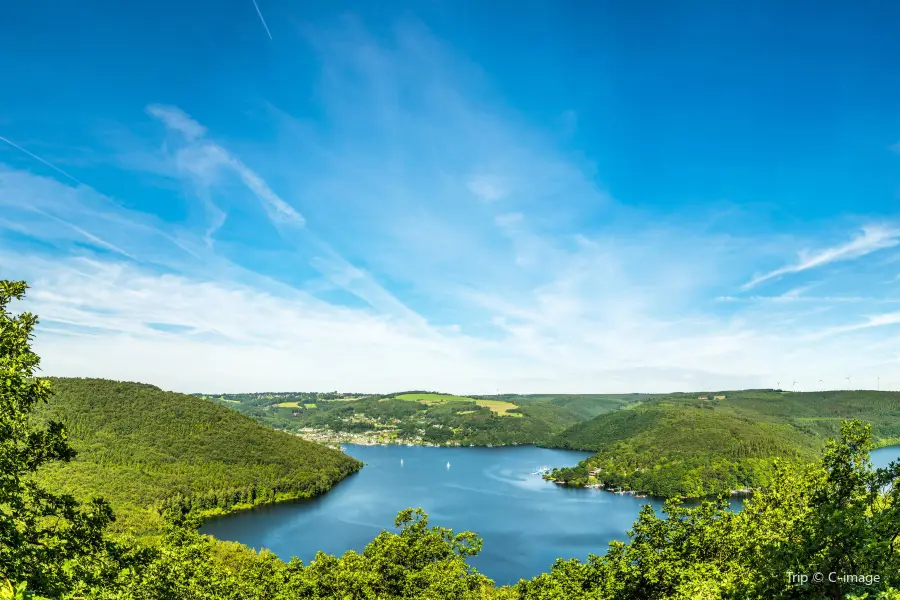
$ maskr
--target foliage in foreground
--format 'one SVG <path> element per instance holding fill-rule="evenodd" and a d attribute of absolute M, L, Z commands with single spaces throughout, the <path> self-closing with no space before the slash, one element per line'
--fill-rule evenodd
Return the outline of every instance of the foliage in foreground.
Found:
<path fill-rule="evenodd" d="M 382 532 L 361 554 L 351 551 L 339 558 L 320 553 L 308 566 L 297 560 L 284 563 L 268 552 L 256 553 L 238 545 L 221 543 L 197 533 L 197 516 L 180 506 L 167 509 L 164 537 L 152 548 L 109 541 L 104 535 L 113 513 L 102 499 L 81 505 L 71 497 L 53 495 L 34 483 L 31 476 L 42 463 L 73 458 L 61 424 L 36 425 L 29 417 L 35 405 L 49 396 L 47 383 L 32 377 L 39 361 L 28 346 L 35 319 L 29 314 L 12 317 L 4 309 L 11 298 L 21 298 L 25 285 L 0 281 L 0 525 L 0 598 L 83 597 L 105 600 L 209 599 L 462 599 L 495 598 L 523 600 L 745 598 L 900 599 L 900 519 L 899 464 L 873 471 L 869 462 L 871 427 L 858 421 L 844 423 L 839 441 L 828 442 L 821 462 L 814 466 L 778 465 L 774 485 L 750 499 L 742 513 L 730 513 L 724 500 L 687 508 L 669 500 L 663 518 L 646 506 L 630 532 L 628 543 L 613 543 L 604 556 L 556 562 L 550 572 L 501 590 L 465 562 L 482 548 L 476 535 L 429 526 L 423 510 L 402 510 L 396 522 L 400 533 Z"/>
<path fill-rule="evenodd" d="M 5 310 L 11 300 L 23 298 L 26 287 L 23 282 L 0 281 L 0 568 L 6 581 L 27 582 L 28 586 L 50 594 L 62 592 L 72 585 L 73 580 L 83 575 L 79 570 L 83 558 L 109 551 L 102 533 L 113 520 L 113 514 L 108 504 L 99 498 L 81 506 L 71 495 L 55 494 L 34 482 L 33 475 L 38 468 L 53 461 L 70 461 L 74 455 L 61 422 L 51 421 L 40 427 L 34 426 L 29 417 L 36 404 L 47 401 L 52 392 L 47 381 L 33 378 L 40 359 L 30 348 L 31 334 L 38 319 L 28 312 L 14 317 Z M 10 587 L 10 594 L 15 594 L 18 587 Z"/>
<path fill-rule="evenodd" d="M 775 484 L 749 499 L 740 513 L 731 513 L 724 499 L 689 509 L 672 500 L 666 503 L 664 517 L 658 517 L 650 506 L 644 508 L 635 524 L 628 543 L 613 542 L 604 557 L 591 556 L 587 562 L 558 561 L 548 573 L 516 586 L 521 598 L 532 600 L 556 598 L 841 598 L 900 587 L 900 505 L 896 486 L 886 493 L 882 490 L 900 475 L 900 464 L 894 463 L 890 469 L 872 470 L 868 455 L 871 445 L 870 427 L 856 420 L 843 425 L 841 441 L 830 441 L 818 465 L 778 464 Z M 878 582 L 861 583 L 837 580 L 846 576 L 879 576 Z M 822 573 L 823 582 L 814 581 L 815 573 Z"/>

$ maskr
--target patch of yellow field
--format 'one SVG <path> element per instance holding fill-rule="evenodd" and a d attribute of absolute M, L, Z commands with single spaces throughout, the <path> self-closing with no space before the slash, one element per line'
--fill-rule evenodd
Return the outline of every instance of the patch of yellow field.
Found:
<path fill-rule="evenodd" d="M 300 407 L 298 402 L 297 401 L 293 401 L 291 402 L 284 402 L 276 404 L 274 406 L 282 408 L 298 408 Z"/>
<path fill-rule="evenodd" d="M 417 401 L 427 405 L 440 404 L 453 401 L 460 402 L 474 403 L 479 406 L 486 407 L 499 416 L 507 416 L 520 417 L 524 415 L 517 413 L 510 413 L 509 411 L 518 408 L 518 406 L 508 401 L 475 399 L 470 397 L 464 397 L 448 394 L 422 393 L 418 394 L 403 394 L 396 396 L 398 400 Z"/>
<path fill-rule="evenodd" d="M 519 417 L 524 416 L 520 413 L 509 413 L 508 411 L 513 410 L 518 408 L 518 406 L 508 401 L 492 400 L 474 400 L 480 406 L 487 407 L 495 413 L 501 416 L 512 416 Z"/>
<path fill-rule="evenodd" d="M 306 408 L 317 408 L 317 405 L 314 403 L 305 403 L 303 406 Z"/>

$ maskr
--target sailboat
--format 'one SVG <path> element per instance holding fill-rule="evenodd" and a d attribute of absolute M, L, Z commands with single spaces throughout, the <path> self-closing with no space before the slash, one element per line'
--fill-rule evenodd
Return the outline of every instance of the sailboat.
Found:
<path fill-rule="evenodd" d="M 447 469 L 451 468 L 450 467 L 450 462 L 448 461 L 446 465 Z"/>
<path fill-rule="evenodd" d="M 400 462 L 401 466 L 403 466 L 404 462 L 402 458 L 401 457 Z"/>

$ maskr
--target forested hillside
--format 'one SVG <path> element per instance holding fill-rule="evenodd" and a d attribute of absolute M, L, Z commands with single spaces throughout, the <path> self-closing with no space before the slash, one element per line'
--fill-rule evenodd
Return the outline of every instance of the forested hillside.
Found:
<path fill-rule="evenodd" d="M 581 421 L 618 408 L 636 399 L 638 395 L 547 395 L 523 396 L 515 395 L 462 397 L 430 392 L 404 392 L 393 394 L 364 396 L 330 393 L 297 392 L 293 393 L 226 394 L 205 396 L 274 428 L 292 431 L 311 429 L 341 433 L 377 436 L 379 441 L 472 445 L 495 445 L 548 443 L 552 436 Z"/>
<path fill-rule="evenodd" d="M 768 390 L 751 390 L 710 394 L 676 394 L 651 397 L 624 410 L 601 415 L 572 427 L 552 439 L 551 444 L 559 447 L 598 451 L 575 468 L 556 470 L 550 477 L 574 486 L 601 483 L 607 487 L 631 489 L 665 497 L 678 496 L 695 497 L 766 485 L 773 471 L 773 458 L 811 460 L 820 454 L 826 438 L 839 436 L 841 420 L 859 418 L 872 424 L 875 446 L 900 442 L 900 393 L 864 391 L 797 393 Z"/>
<path fill-rule="evenodd" d="M 209 400 L 162 390 L 152 385 L 96 379 L 50 379 L 54 394 L 48 404 L 39 405 L 35 418 L 41 421 L 58 420 L 64 425 L 77 455 L 71 462 L 50 464 L 39 472 L 39 478 L 46 486 L 84 498 L 100 495 L 109 500 L 118 518 L 117 529 L 147 532 L 159 526 L 157 507 L 164 502 L 178 502 L 202 511 L 226 510 L 258 503 L 320 494 L 362 465 L 358 461 L 342 453 L 263 426 Z"/>

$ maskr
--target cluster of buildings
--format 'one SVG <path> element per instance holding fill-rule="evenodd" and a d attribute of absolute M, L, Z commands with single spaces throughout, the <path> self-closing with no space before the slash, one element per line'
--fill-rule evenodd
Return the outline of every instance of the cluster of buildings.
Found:
<path fill-rule="evenodd" d="M 398 445 L 443 446 L 460 446 L 459 442 L 453 441 L 440 444 L 424 441 L 420 435 L 409 437 L 399 437 L 396 429 L 385 430 L 385 429 L 357 433 L 333 431 L 329 429 L 303 428 L 292 433 L 310 441 L 331 446 L 338 446 L 342 444 L 375 445 L 387 445 L 391 444 Z"/>

